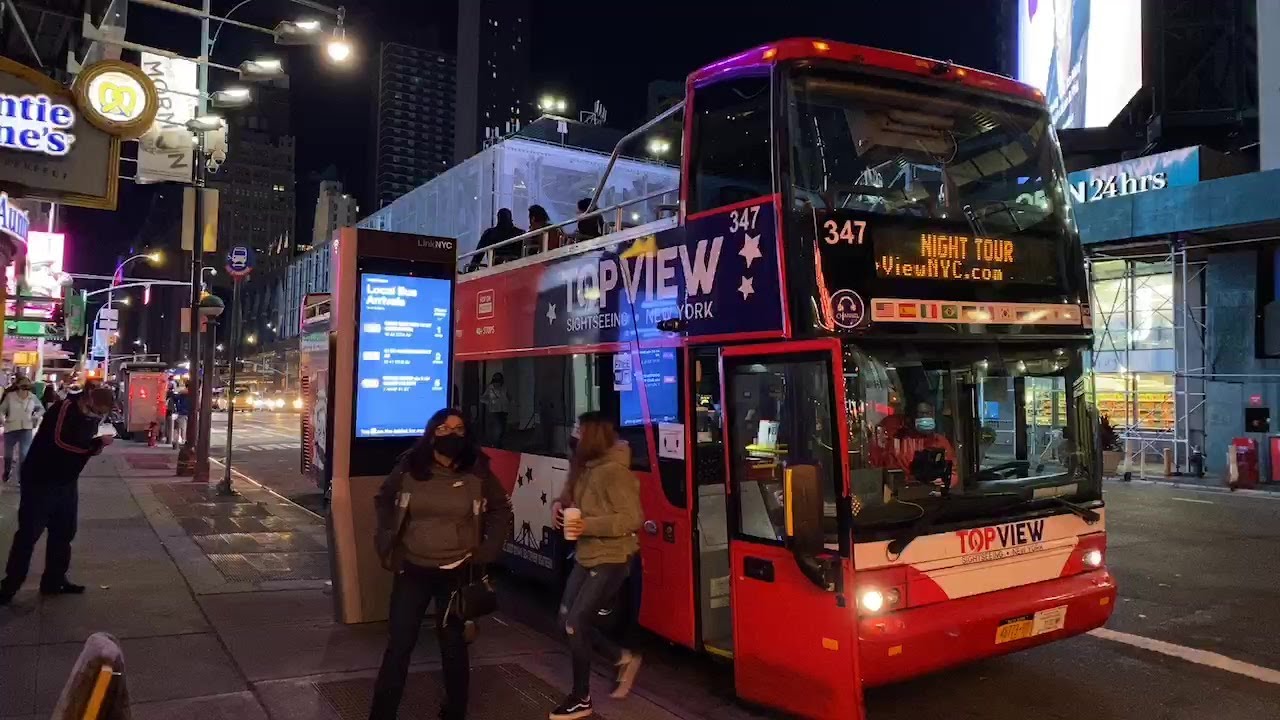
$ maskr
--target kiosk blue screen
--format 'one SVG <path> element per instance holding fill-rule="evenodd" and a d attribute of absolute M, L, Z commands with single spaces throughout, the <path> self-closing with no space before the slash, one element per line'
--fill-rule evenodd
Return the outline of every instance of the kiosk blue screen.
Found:
<path fill-rule="evenodd" d="M 428 419 L 436 411 L 448 406 L 452 332 L 451 316 L 452 288 L 451 280 L 370 273 L 360 273 L 359 340 L 356 357 L 355 435 L 357 439 L 420 436 Z"/>

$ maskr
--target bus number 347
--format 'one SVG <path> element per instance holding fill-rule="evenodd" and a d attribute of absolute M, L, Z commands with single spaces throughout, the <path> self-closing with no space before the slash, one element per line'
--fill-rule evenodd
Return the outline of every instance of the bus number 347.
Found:
<path fill-rule="evenodd" d="M 866 222 L 861 220 L 846 220 L 842 225 L 832 219 L 824 222 L 823 227 L 826 232 L 824 240 L 827 244 L 834 245 L 842 243 L 862 245 Z"/>

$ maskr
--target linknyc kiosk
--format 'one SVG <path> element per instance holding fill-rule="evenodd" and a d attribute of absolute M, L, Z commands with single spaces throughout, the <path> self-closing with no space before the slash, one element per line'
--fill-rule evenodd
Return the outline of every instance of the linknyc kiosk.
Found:
<path fill-rule="evenodd" d="M 456 241 L 452 239 L 344 227 L 336 235 L 331 256 L 331 375 L 329 445 L 332 471 L 331 502 L 328 524 L 336 616 L 343 624 L 378 621 L 387 618 L 392 575 L 381 568 L 374 546 L 375 523 L 374 498 L 384 477 L 391 471 L 399 455 L 420 438 L 431 414 L 449 405 Z"/>

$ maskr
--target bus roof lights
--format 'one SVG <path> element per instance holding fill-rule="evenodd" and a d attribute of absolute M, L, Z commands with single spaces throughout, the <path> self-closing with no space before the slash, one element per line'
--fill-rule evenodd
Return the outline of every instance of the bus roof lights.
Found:
<path fill-rule="evenodd" d="M 958 68 L 952 63 L 874 48 L 814 38 L 791 38 L 756 47 L 741 54 L 710 64 L 691 73 L 688 80 L 695 86 L 729 72 L 776 62 L 822 58 L 844 63 L 869 65 L 884 69 L 924 76 L 939 74 L 939 66 L 947 68 L 941 75 L 951 77 L 965 84 L 1039 102 L 1044 102 L 1043 94 L 1030 86 L 1002 76 L 968 68 Z"/>

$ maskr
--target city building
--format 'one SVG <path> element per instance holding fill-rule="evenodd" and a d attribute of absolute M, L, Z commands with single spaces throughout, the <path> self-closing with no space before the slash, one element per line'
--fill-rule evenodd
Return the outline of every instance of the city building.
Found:
<path fill-rule="evenodd" d="M 458 36 L 457 91 L 454 162 L 459 163 L 472 156 L 483 147 L 486 139 L 500 137 L 516 130 L 533 119 L 529 86 L 530 42 L 530 0 L 469 0 L 459 3 Z"/>
<path fill-rule="evenodd" d="M 1001 25 L 1019 33 L 1011 66 L 1022 80 L 1042 89 L 1059 133 L 1069 173 L 1065 189 L 1084 243 L 1091 282 L 1091 312 L 1095 332 L 1093 366 L 1098 410 L 1119 432 L 1121 469 L 1140 475 L 1163 475 L 1166 458 L 1173 472 L 1229 474 L 1237 440 L 1256 443 L 1262 480 L 1280 481 L 1280 446 L 1273 445 L 1271 415 L 1280 403 L 1280 258 L 1274 244 L 1280 219 L 1271 190 L 1280 179 L 1280 85 L 1272 75 L 1280 65 L 1280 47 L 1262 42 L 1280 27 L 1280 11 L 1249 0 L 1223 0 L 1210 10 L 1191 0 L 1058 4 L 1021 1 L 1008 5 L 1017 14 Z M 1106 55 L 1083 51 L 1094 29 L 1106 40 Z M 1073 27 L 1071 39 L 1053 33 L 1054 28 Z"/>
<path fill-rule="evenodd" d="M 313 247 L 325 244 L 330 241 L 335 231 L 343 227 L 353 226 L 357 221 L 359 208 L 354 196 L 344 192 L 341 181 L 325 180 L 320 182 L 310 245 L 297 247 L 299 251 L 309 250 Z"/>
<path fill-rule="evenodd" d="M 386 42 L 380 48 L 377 102 L 375 108 L 375 147 L 373 189 L 376 208 L 383 206 L 447 169 L 453 160 L 456 65 L 452 56 L 395 42 Z"/>
<path fill-rule="evenodd" d="M 208 184 L 219 190 L 219 253 L 225 253 L 231 244 L 251 246 L 257 255 L 255 273 L 268 273 L 287 264 L 292 255 L 295 214 L 295 190 L 294 186 L 295 142 L 290 130 L 288 80 L 254 86 L 253 102 L 244 109 L 227 113 L 228 129 L 227 158 L 215 174 L 209 175 Z"/>

